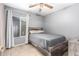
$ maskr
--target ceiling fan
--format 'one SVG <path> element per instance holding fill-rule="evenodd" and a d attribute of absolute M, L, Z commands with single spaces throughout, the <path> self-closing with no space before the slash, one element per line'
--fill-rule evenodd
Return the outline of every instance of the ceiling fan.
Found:
<path fill-rule="evenodd" d="M 50 5 L 45 3 L 37 3 L 39 4 L 34 4 L 29 6 L 29 8 L 32 8 L 37 6 L 41 7 L 39 8 L 39 12 L 41 12 L 44 6 L 50 9 L 52 9 L 54 7 Z"/>

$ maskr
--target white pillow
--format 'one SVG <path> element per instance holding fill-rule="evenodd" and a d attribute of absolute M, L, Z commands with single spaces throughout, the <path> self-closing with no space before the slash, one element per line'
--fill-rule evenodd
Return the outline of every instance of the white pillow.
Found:
<path fill-rule="evenodd" d="M 31 30 L 30 33 L 41 33 L 45 31 L 42 30 Z"/>

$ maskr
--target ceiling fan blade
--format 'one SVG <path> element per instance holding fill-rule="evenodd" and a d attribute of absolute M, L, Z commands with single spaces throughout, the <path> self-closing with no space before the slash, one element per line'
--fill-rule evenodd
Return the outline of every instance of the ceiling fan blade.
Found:
<path fill-rule="evenodd" d="M 36 6 L 40 4 L 32 4 L 34 5 L 30 5 L 29 8 L 35 7 Z"/>
<path fill-rule="evenodd" d="M 51 9 L 54 7 L 47 4 L 44 4 L 45 6 Z"/>

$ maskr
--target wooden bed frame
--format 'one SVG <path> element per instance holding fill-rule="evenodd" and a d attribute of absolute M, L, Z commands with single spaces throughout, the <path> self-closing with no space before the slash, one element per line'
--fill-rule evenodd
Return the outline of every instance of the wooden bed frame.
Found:
<path fill-rule="evenodd" d="M 42 48 L 38 45 L 30 41 L 29 42 L 35 47 L 43 54 L 46 56 L 61 56 L 65 53 L 64 52 L 68 50 L 68 41 L 67 40 L 61 43 L 59 43 L 54 46 L 48 48 L 48 50 Z M 29 31 L 32 30 L 43 30 L 43 28 L 39 27 L 29 27 Z M 30 31 L 29 34 L 30 36 Z"/>
<path fill-rule="evenodd" d="M 38 45 L 32 42 L 30 42 L 33 46 L 37 48 L 43 55 L 48 56 L 62 56 L 67 50 L 68 52 L 68 41 L 64 41 L 64 42 L 58 44 L 54 46 L 48 48 L 48 50 L 42 48 Z"/>

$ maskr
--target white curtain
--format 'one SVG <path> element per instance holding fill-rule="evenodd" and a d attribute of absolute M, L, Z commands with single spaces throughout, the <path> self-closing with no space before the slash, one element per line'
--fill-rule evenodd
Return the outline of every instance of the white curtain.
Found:
<path fill-rule="evenodd" d="M 8 11 L 7 14 L 7 35 L 6 44 L 6 48 L 11 48 L 13 45 L 13 40 L 12 27 L 12 22 L 13 24 L 12 19 L 12 10 L 6 10 Z"/>

